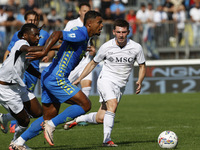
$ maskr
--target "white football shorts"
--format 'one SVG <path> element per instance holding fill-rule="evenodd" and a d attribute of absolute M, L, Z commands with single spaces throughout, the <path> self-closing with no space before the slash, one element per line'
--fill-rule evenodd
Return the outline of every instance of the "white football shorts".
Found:
<path fill-rule="evenodd" d="M 100 96 L 99 102 L 103 103 L 102 102 L 104 101 L 105 102 L 112 99 L 117 99 L 118 103 L 119 103 L 122 96 L 124 92 L 125 88 L 125 87 L 120 88 L 120 87 L 115 84 L 107 79 L 99 78 L 98 77 L 97 86 L 98 92 Z"/>
<path fill-rule="evenodd" d="M 15 85 L 1 85 L 0 83 L 0 104 L 9 112 L 11 110 L 16 114 L 18 114 L 24 107 L 23 102 L 26 102 L 31 100 L 36 97 L 35 96 L 35 95 L 27 90 L 27 87 L 23 87 L 17 84 Z"/>
<path fill-rule="evenodd" d="M 80 64 L 74 69 L 74 70 L 70 72 L 70 74 L 68 78 L 71 83 L 72 83 L 80 76 L 87 64 L 82 64 L 84 65 Z M 92 82 L 92 72 L 89 74 L 84 78 L 81 80 L 91 80 Z"/>

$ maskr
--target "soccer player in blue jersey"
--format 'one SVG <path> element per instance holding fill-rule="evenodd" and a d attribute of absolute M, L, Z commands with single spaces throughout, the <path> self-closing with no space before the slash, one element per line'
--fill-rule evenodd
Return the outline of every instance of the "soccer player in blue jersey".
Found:
<path fill-rule="evenodd" d="M 95 11 L 88 11 L 85 15 L 83 27 L 75 27 L 69 31 L 54 31 L 47 41 L 42 52 L 41 51 L 35 52 L 29 52 L 29 58 L 33 59 L 42 57 L 46 55 L 51 47 L 60 39 L 63 40 L 62 44 L 60 48 L 56 57 L 54 58 L 52 63 L 43 71 L 41 76 L 42 88 L 42 100 L 43 116 L 34 121 L 31 125 L 12 145 L 14 149 L 23 147 L 25 142 L 30 139 L 38 135 L 42 128 L 41 124 L 43 123 L 44 133 L 45 138 L 52 147 L 54 145 L 53 138 L 53 133 L 56 126 L 84 114 L 91 109 L 91 103 L 87 96 L 76 86 L 71 84 L 68 79 L 70 73 L 78 64 L 84 55 L 86 51 L 89 38 L 95 35 L 100 35 L 103 26 L 101 14 Z M 58 114 L 60 106 L 64 102 L 72 105 L 65 109 L 62 113 Z"/>

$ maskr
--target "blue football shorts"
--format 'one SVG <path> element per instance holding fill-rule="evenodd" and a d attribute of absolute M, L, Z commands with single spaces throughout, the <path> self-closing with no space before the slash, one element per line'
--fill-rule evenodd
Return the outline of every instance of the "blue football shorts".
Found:
<path fill-rule="evenodd" d="M 24 74 L 24 76 L 23 80 L 27 87 L 29 91 L 33 93 L 37 82 L 38 78 L 32 75 L 26 71 Z"/>
<path fill-rule="evenodd" d="M 48 72 L 43 71 L 41 77 L 42 94 L 42 98 L 41 102 L 44 103 L 63 103 L 72 97 L 77 93 L 81 90 L 75 85 L 72 85 L 68 79 L 66 78 L 61 78 L 57 76 L 51 75 L 53 74 L 48 74 Z"/>

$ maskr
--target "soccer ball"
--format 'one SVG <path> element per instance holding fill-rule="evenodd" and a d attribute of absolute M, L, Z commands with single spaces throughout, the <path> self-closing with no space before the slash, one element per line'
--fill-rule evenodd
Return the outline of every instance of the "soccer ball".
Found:
<path fill-rule="evenodd" d="M 158 137 L 158 143 L 161 148 L 166 148 L 171 149 L 176 148 L 176 147 L 178 143 L 178 138 L 176 134 L 172 131 L 163 131 Z"/>

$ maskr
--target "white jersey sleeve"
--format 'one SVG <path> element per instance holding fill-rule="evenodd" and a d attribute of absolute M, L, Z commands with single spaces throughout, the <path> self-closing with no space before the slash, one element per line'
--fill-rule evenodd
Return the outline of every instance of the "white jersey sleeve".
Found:
<path fill-rule="evenodd" d="M 5 60 L 0 69 L 0 81 L 2 81 L 10 83 L 17 83 L 22 86 L 26 86 L 25 85 L 23 81 L 23 77 L 24 73 L 28 66 L 29 64 L 30 66 L 30 62 L 27 58 L 26 60 L 26 52 L 21 52 L 20 50 L 21 46 L 26 45 L 30 46 L 28 42 L 25 40 L 18 40 L 15 44 L 11 50 L 11 51 L 7 59 Z"/>
<path fill-rule="evenodd" d="M 105 59 L 106 55 L 106 50 L 105 45 L 102 45 L 97 52 L 96 56 L 93 58 L 94 61 L 98 63 L 99 63 Z"/>
<path fill-rule="evenodd" d="M 77 26 L 80 27 L 84 26 L 83 25 L 82 20 L 81 22 L 80 17 L 79 17 L 76 19 L 70 20 L 66 25 L 64 29 L 64 31 L 69 31 L 73 28 Z"/>
<path fill-rule="evenodd" d="M 142 47 L 141 45 L 138 45 L 138 53 L 136 57 L 136 60 L 138 64 L 142 64 L 145 63 L 145 58 Z"/>

